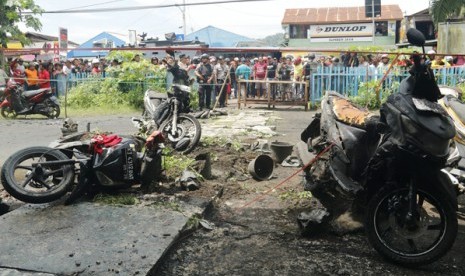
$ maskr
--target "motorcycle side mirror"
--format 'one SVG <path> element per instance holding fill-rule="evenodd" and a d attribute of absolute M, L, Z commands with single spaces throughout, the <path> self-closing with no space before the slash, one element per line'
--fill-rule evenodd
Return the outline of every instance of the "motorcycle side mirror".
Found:
<path fill-rule="evenodd" d="M 425 36 L 421 32 L 416 29 L 412 28 L 410 28 L 407 32 L 407 36 L 408 42 L 412 44 L 412 45 L 419 46 L 423 47 L 425 44 Z"/>

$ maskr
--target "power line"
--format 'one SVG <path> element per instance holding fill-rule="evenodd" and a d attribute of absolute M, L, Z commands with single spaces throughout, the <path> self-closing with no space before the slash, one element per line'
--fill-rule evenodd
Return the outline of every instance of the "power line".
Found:
<path fill-rule="evenodd" d="M 86 9 L 66 10 L 44 11 L 43 10 L 42 14 L 54 14 L 75 13 L 89 13 L 110 12 L 127 11 L 138 10 L 149 9 L 166 8 L 171 7 L 192 6 L 205 5 L 224 4 L 239 3 L 250 2 L 273 1 L 275 0 L 230 0 L 228 1 L 224 1 L 204 2 L 192 3 L 180 4 L 176 4 L 158 5 L 129 7 L 107 8 Z M 22 14 L 30 14 L 33 12 L 26 12 L 26 11 Z"/>
<path fill-rule="evenodd" d="M 101 5 L 112 3 L 126 1 L 128 0 L 112 0 L 114 1 L 110 1 L 94 4 L 89 5 L 74 7 L 65 9 L 62 11 L 67 11 L 79 9 L 91 7 Z"/>

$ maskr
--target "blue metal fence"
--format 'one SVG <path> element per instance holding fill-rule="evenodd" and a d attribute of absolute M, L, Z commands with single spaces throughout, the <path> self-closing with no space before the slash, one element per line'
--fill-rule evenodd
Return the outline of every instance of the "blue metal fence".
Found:
<path fill-rule="evenodd" d="M 356 96 L 358 95 L 361 84 L 371 81 L 381 81 L 385 75 L 374 68 L 368 67 L 341 67 L 337 66 L 331 67 L 324 67 L 320 66 L 315 73 L 312 74 L 310 86 L 310 100 L 313 104 L 320 101 L 325 91 L 330 90 L 336 91 L 347 96 Z M 454 86 L 465 78 L 465 67 L 451 67 L 449 68 L 435 69 L 434 71 L 438 84 Z M 381 88 L 391 88 L 395 82 L 399 82 L 410 75 L 407 69 L 399 67 L 393 67 L 391 71 L 387 76 Z"/>

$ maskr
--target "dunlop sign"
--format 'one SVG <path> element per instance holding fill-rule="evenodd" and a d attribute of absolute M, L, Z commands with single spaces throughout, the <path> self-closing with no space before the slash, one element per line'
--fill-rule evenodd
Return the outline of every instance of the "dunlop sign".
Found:
<path fill-rule="evenodd" d="M 370 23 L 359 23 L 357 24 L 342 24 L 320 25 L 311 25 L 310 27 L 309 34 L 310 38 L 335 38 L 340 37 L 338 38 L 357 37 L 371 37 L 372 35 L 373 25 Z"/>

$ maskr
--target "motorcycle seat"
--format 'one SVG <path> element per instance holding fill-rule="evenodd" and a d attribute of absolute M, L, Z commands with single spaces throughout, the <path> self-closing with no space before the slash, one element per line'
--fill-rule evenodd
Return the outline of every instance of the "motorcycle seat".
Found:
<path fill-rule="evenodd" d="M 27 98 L 34 96 L 48 90 L 50 90 L 50 88 L 43 88 L 41 89 L 36 90 L 32 90 L 24 91 L 22 94 L 23 96 Z"/>
<path fill-rule="evenodd" d="M 167 93 L 163 93 L 150 90 L 147 91 L 147 92 L 150 99 L 164 99 L 168 98 L 168 97 Z"/>
<path fill-rule="evenodd" d="M 334 114 L 337 120 L 346 124 L 354 126 L 365 129 L 367 124 L 375 115 L 364 109 L 355 105 L 348 100 L 344 98 L 338 97 L 331 97 L 332 101 L 332 105 Z"/>
<path fill-rule="evenodd" d="M 465 103 L 463 103 L 458 99 L 457 98 L 450 95 L 448 95 L 444 97 L 444 104 L 448 107 L 452 109 L 454 113 L 455 113 L 462 123 L 463 124 L 465 124 Z"/>

